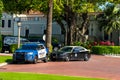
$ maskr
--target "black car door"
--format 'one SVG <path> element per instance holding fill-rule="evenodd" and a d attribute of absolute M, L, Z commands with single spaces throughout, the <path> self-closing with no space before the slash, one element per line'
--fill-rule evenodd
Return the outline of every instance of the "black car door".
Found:
<path fill-rule="evenodd" d="M 74 60 L 82 60 L 86 51 L 85 50 L 85 49 L 81 47 L 77 47 L 75 48 L 74 49 L 72 55 L 73 58 L 74 56 Z"/>
<path fill-rule="evenodd" d="M 79 48 L 74 48 L 72 53 L 71 54 L 71 59 L 74 60 L 78 60 L 79 58 Z"/>
<path fill-rule="evenodd" d="M 84 48 L 83 47 L 79 47 L 78 59 L 81 60 L 83 60 L 85 56 L 85 55 L 88 51 Z"/>

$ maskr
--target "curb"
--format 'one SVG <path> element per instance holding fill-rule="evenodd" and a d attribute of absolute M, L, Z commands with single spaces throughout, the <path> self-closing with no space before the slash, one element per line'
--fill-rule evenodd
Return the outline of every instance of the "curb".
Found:
<path fill-rule="evenodd" d="M 12 56 L 14 54 L 12 54 L 0 53 L 0 56 Z"/>
<path fill-rule="evenodd" d="M 120 56 L 114 56 L 106 55 L 104 56 L 109 57 L 120 58 Z"/>
<path fill-rule="evenodd" d="M 0 63 L 0 67 L 7 65 L 9 63 Z"/>

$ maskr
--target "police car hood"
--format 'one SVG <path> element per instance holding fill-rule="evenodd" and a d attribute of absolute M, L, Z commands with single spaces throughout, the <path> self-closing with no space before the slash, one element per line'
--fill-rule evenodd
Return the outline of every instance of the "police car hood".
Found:
<path fill-rule="evenodd" d="M 27 50 L 19 49 L 14 52 L 17 52 L 22 53 L 22 52 L 26 53 L 31 52 L 37 52 L 37 50 Z"/>

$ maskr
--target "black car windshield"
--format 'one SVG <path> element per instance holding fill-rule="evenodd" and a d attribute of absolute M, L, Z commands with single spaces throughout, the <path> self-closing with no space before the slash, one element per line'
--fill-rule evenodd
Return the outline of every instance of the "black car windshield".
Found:
<path fill-rule="evenodd" d="M 67 52 L 71 52 L 73 48 L 71 47 L 64 47 L 59 50 L 60 51 Z"/>

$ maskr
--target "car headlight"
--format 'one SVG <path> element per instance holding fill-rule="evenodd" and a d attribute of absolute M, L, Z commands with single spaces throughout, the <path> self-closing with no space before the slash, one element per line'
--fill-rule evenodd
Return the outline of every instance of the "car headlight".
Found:
<path fill-rule="evenodd" d="M 32 55 L 34 53 L 32 52 L 28 52 L 29 55 Z"/>

